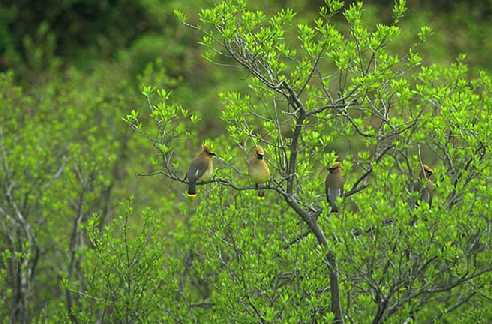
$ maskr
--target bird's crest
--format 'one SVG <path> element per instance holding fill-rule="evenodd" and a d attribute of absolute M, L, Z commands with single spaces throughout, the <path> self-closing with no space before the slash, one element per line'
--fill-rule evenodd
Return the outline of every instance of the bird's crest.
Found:
<path fill-rule="evenodd" d="M 331 171 L 334 171 L 340 169 L 341 169 L 341 164 L 340 162 L 336 162 L 328 168 L 330 172 Z"/>
<path fill-rule="evenodd" d="M 433 169 L 429 166 L 425 164 L 422 164 L 422 168 L 424 172 L 426 177 L 429 177 L 433 175 Z"/>
<path fill-rule="evenodd" d="M 260 145 L 256 145 L 255 149 L 255 153 L 257 157 L 263 157 L 265 153 L 264 154 L 264 150 Z"/>
<path fill-rule="evenodd" d="M 203 144 L 202 147 L 202 152 L 206 153 L 209 156 L 215 156 L 217 155 L 213 152 L 211 150 L 210 146 L 207 144 Z"/>

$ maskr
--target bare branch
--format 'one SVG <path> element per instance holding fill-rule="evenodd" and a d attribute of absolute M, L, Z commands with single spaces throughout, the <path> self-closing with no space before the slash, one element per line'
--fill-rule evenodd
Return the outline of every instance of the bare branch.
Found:
<path fill-rule="evenodd" d="M 384 156 L 388 151 L 394 147 L 395 146 L 391 144 L 384 148 L 377 156 L 374 161 L 370 164 L 368 169 L 364 172 L 354 184 L 350 190 L 343 196 L 348 197 L 359 192 L 367 187 L 367 184 L 360 184 L 372 173 L 373 169 L 373 163 L 378 163 Z"/>
<path fill-rule="evenodd" d="M 312 77 L 314 73 L 317 69 L 321 58 L 324 52 L 326 47 L 327 41 L 325 41 L 322 46 L 320 51 L 316 57 L 313 64 L 310 72 L 303 85 L 299 90 L 298 92 L 298 96 L 300 97 L 312 78 Z"/>

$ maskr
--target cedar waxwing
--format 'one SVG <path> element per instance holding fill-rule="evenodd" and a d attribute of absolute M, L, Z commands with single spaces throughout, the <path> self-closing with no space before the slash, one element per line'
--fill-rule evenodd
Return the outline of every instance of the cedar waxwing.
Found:
<path fill-rule="evenodd" d="M 196 196 L 196 183 L 199 181 L 204 181 L 208 180 L 212 177 L 213 173 L 213 157 L 217 155 L 209 150 L 211 149 L 207 145 L 203 145 L 201 151 L 192 161 L 187 174 L 188 186 L 188 190 L 187 195 L 193 198 Z"/>
<path fill-rule="evenodd" d="M 428 203 L 430 209 L 432 206 L 432 196 L 435 186 L 432 180 L 433 172 L 432 168 L 425 164 L 422 164 L 420 175 L 420 199 Z"/>
<path fill-rule="evenodd" d="M 343 196 L 343 191 L 344 179 L 342 175 L 341 162 L 336 162 L 335 164 L 328 168 L 328 173 L 325 182 L 325 188 L 326 192 L 327 200 L 331 207 L 331 212 L 338 212 L 338 209 L 336 205 L 336 201 L 337 197 Z"/>
<path fill-rule="evenodd" d="M 257 189 L 257 193 L 258 197 L 264 197 L 264 190 L 260 188 L 260 185 L 265 183 L 269 180 L 270 176 L 270 171 L 268 166 L 264 159 L 264 151 L 261 146 L 257 145 L 254 151 L 252 157 L 248 161 L 248 171 L 249 175 L 253 180 Z"/>

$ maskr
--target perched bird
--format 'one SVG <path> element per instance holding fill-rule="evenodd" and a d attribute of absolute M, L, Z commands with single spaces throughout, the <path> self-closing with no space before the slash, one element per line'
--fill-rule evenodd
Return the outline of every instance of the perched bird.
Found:
<path fill-rule="evenodd" d="M 432 197 L 435 186 L 432 180 L 433 175 L 433 171 L 432 168 L 425 164 L 422 164 L 421 168 L 420 177 L 420 199 L 428 203 L 430 209 L 432 206 Z"/>
<path fill-rule="evenodd" d="M 257 145 L 251 157 L 248 161 L 248 171 L 249 175 L 253 180 L 257 189 L 257 193 L 258 197 L 264 197 L 264 190 L 260 188 L 260 185 L 265 183 L 269 180 L 270 176 L 270 171 L 268 166 L 264 159 L 264 151 L 261 146 Z"/>
<path fill-rule="evenodd" d="M 217 155 L 212 152 L 207 145 L 203 145 L 201 151 L 192 161 L 187 174 L 188 186 L 188 190 L 187 195 L 193 198 L 196 196 L 196 183 L 199 181 L 204 181 L 208 180 L 212 177 L 213 173 L 213 157 Z"/>
<path fill-rule="evenodd" d="M 341 163 L 337 162 L 328 168 L 328 173 L 325 182 L 325 188 L 326 192 L 327 200 L 331 207 L 331 212 L 338 212 L 338 209 L 336 205 L 336 201 L 337 197 L 343 196 L 343 191 L 344 179 L 342 175 Z"/>

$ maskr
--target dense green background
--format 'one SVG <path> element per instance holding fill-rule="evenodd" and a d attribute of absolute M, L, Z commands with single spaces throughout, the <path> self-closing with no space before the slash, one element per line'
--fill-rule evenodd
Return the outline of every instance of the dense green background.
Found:
<path fill-rule="evenodd" d="M 207 195 L 192 203 L 183 195 L 185 185 L 154 173 L 162 167 L 160 152 L 152 146 L 152 139 L 158 137 L 148 113 L 149 101 L 160 100 L 156 94 L 143 96 L 144 85 L 171 91 L 172 103 L 186 108 L 198 118 L 190 122 L 177 106 L 165 107 L 180 117 L 175 125 L 179 138 L 172 142 L 178 168 L 182 173 L 202 142 L 211 139 L 219 156 L 229 161 L 238 155 L 228 155 L 227 118 L 218 119 L 225 107 L 239 103 L 223 94 L 233 91 L 246 93 L 252 89 L 247 72 L 232 61 L 212 62 L 203 57 L 202 33 L 178 21 L 173 11 L 177 9 L 186 14 L 189 25 L 201 25 L 198 12 L 217 3 L 210 0 L 51 0 L 47 1 L 5 0 L 0 3 L 0 299 L 1 322 L 142 322 L 240 322 L 321 322 L 329 320 L 327 282 L 322 253 L 311 236 L 287 249 L 283 246 L 306 229 L 281 198 L 269 193 L 264 201 L 257 201 L 253 191 L 238 192 L 218 185 L 199 187 Z M 408 0 L 408 11 L 401 23 L 401 36 L 388 47 L 403 56 L 422 25 L 429 25 L 434 30 L 420 52 L 425 63 L 447 68 L 463 52 L 468 69 L 434 73 L 433 85 L 455 73 L 464 79 L 492 69 L 492 1 L 430 1 Z M 413 317 L 418 322 L 471 323 L 492 321 L 492 275 L 488 275 L 450 292 L 413 301 L 387 319 L 398 324 Z M 354 291 L 341 299 L 348 312 L 346 322 L 371 322 L 377 309 L 365 287 L 358 287 L 360 277 L 357 267 L 368 259 L 367 249 L 379 250 L 375 258 L 392 260 L 390 256 L 406 253 L 403 247 L 385 250 L 382 242 L 371 246 L 367 242 L 345 243 L 351 240 L 350 230 L 362 224 L 339 221 L 321 223 L 327 231 L 339 232 L 345 251 L 340 247 L 342 292 Z M 479 260 L 490 260 L 490 194 L 475 211 L 487 220 L 469 226 L 458 221 L 473 204 L 451 215 L 452 221 L 442 216 L 436 227 L 421 229 L 424 236 L 409 237 L 393 232 L 382 235 L 389 242 L 410 241 L 421 248 L 444 257 L 428 232 L 454 230 L 459 243 L 468 244 L 458 227 L 472 234 L 483 231 L 483 245 Z M 285 7 L 298 12 L 292 24 L 308 23 L 317 16 L 323 1 L 293 0 L 250 0 L 247 5 L 272 14 Z M 391 23 L 393 1 L 366 1 L 364 24 Z M 327 147 L 345 158 L 364 147 L 360 142 L 335 138 Z M 323 200 L 323 166 L 316 165 L 317 180 L 305 185 L 311 200 Z M 151 138 L 134 131 L 124 119 L 132 110 L 140 112 L 140 121 Z M 419 285 L 431 282 L 442 273 L 453 275 L 448 262 L 429 271 Z M 388 176 L 388 183 L 375 179 L 373 185 L 388 186 L 390 192 L 403 183 Z M 359 215 L 372 214 L 365 197 L 359 201 Z M 435 153 L 424 149 L 424 156 L 439 169 Z M 485 172 L 480 186 L 491 185 L 490 171 Z M 333 23 L 344 28 L 343 16 L 336 16 Z M 486 96 L 479 101 L 490 111 L 490 99 Z M 361 258 L 350 261 L 351 252 Z M 394 206 L 393 214 L 404 213 Z M 240 160 L 236 166 L 246 168 Z M 462 254 L 456 260 L 468 259 Z"/>

